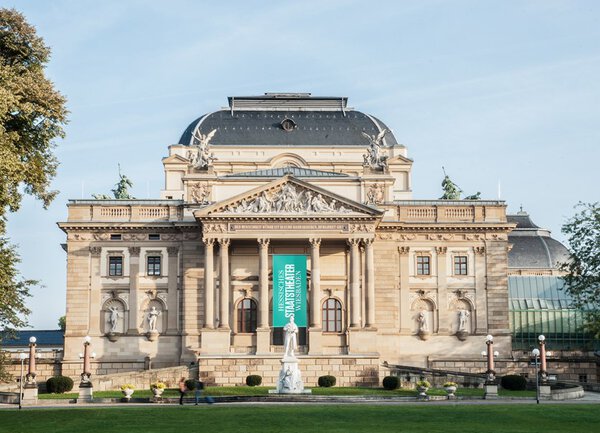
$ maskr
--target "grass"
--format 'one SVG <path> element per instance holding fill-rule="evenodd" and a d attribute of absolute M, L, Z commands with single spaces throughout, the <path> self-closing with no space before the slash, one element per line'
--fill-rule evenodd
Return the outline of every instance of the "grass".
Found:
<path fill-rule="evenodd" d="M 574 405 L 543 404 L 485 405 L 435 405 L 423 404 L 381 405 L 264 405 L 240 406 L 223 404 L 194 406 L 160 405 L 133 407 L 129 406 L 106 408 L 81 408 L 0 410 L 0 431 L 15 433 L 36 433 L 41 432 L 68 433 L 72 432 L 135 433 L 199 431 L 238 432 L 250 433 L 289 432 L 395 432 L 444 433 L 499 432 L 508 433 L 525 432 L 529 433 L 585 432 L 597 431 L 600 424 L 600 412 L 597 405 L 578 404 Z"/>
<path fill-rule="evenodd" d="M 380 388 L 352 387 L 340 387 L 322 388 L 316 387 L 312 389 L 312 395 L 351 396 L 382 396 L 413 397 L 417 395 L 416 390 L 402 389 L 391 391 Z M 268 396 L 268 389 L 273 389 L 273 387 L 255 387 L 240 386 L 236 387 L 207 387 L 206 394 L 213 396 Z M 500 389 L 498 395 L 506 397 L 535 397 L 535 391 L 511 391 Z M 475 388 L 458 388 L 456 396 L 483 396 L 483 389 Z M 40 394 L 39 399 L 72 399 L 77 398 L 78 393 L 68 393 L 64 394 Z M 119 398 L 123 396 L 120 391 L 94 391 L 94 398 Z M 149 389 L 143 390 L 135 390 L 133 397 L 138 398 L 148 398 L 153 396 Z M 173 388 L 164 390 L 163 397 L 180 397 L 177 389 Z M 443 396 L 447 394 L 443 389 L 433 388 L 428 391 L 428 395 L 439 396 Z M 189 392 L 188 397 L 194 394 Z"/>

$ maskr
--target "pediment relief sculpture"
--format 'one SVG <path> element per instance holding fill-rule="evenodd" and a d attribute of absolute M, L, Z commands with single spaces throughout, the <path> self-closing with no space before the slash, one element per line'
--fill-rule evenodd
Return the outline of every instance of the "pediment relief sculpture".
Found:
<path fill-rule="evenodd" d="M 276 213 L 280 214 L 315 213 L 351 213 L 353 210 L 343 205 L 335 199 L 327 197 L 320 193 L 296 186 L 291 183 L 285 183 L 279 188 L 273 191 L 263 191 L 257 197 L 251 198 L 245 198 L 234 204 L 227 205 L 223 211 L 225 213 L 239 214 L 244 213 Z"/>

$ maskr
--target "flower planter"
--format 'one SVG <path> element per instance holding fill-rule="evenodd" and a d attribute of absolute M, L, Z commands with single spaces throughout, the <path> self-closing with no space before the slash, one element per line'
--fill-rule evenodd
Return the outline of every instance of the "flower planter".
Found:
<path fill-rule="evenodd" d="M 151 388 L 151 390 L 153 394 L 154 398 L 159 398 L 161 397 L 163 392 L 164 392 L 164 388 Z"/>
<path fill-rule="evenodd" d="M 457 387 L 455 386 L 448 386 L 444 388 L 447 394 L 448 399 L 451 399 L 456 398 L 455 393 L 457 389 Z"/>
<path fill-rule="evenodd" d="M 128 401 L 131 397 L 134 392 L 134 389 L 125 389 L 121 391 L 123 392 L 124 398 Z"/>
<path fill-rule="evenodd" d="M 419 393 L 418 397 L 421 398 L 427 398 L 427 394 L 426 393 L 429 388 L 424 386 L 417 386 L 417 390 Z"/>

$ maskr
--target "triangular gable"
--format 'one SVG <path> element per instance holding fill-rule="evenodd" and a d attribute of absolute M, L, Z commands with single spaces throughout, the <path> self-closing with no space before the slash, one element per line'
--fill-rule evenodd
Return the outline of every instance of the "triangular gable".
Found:
<path fill-rule="evenodd" d="M 163 164 L 176 163 L 182 163 L 189 164 L 189 160 L 177 154 L 175 154 L 168 157 L 162 159 Z"/>
<path fill-rule="evenodd" d="M 296 178 L 289 174 L 281 178 L 228 199 L 205 207 L 194 212 L 195 217 L 223 215 L 251 215 L 255 216 L 274 215 L 291 215 L 295 216 L 312 215 L 320 215 L 327 216 L 334 215 L 363 216 L 380 217 L 383 212 L 333 193 L 322 188 Z"/>

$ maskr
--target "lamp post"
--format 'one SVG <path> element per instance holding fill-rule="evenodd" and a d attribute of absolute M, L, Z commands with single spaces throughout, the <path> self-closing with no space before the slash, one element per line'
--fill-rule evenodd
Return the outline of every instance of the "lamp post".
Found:
<path fill-rule="evenodd" d="M 539 335 L 538 339 L 539 343 L 540 357 L 540 372 L 539 370 L 540 378 L 542 383 L 546 383 L 548 379 L 546 356 L 545 335 Z"/>
<path fill-rule="evenodd" d="M 95 352 L 90 353 L 91 337 L 89 336 L 85 336 L 83 344 L 84 348 L 84 352 L 79 354 L 79 356 L 83 361 L 83 370 L 81 374 L 81 379 L 79 387 L 79 398 L 83 400 L 90 401 L 93 396 L 93 386 L 91 380 L 91 363 L 90 358 L 95 358 L 96 356 Z"/>
<path fill-rule="evenodd" d="M 540 354 L 540 350 L 536 348 L 535 347 L 532 351 L 532 355 L 533 355 L 535 360 L 536 376 L 536 403 L 539 404 L 540 400 L 539 375 L 540 377 L 539 370 L 539 366 L 538 361 Z"/>
<path fill-rule="evenodd" d="M 487 363 L 486 380 L 484 386 L 484 398 L 488 399 L 493 398 L 497 398 L 498 392 L 495 373 L 494 366 L 494 358 L 500 354 L 498 352 L 493 350 L 493 335 L 487 335 L 485 340 L 486 340 L 487 351 L 482 351 L 481 354 L 483 357 L 487 357 Z"/>
<path fill-rule="evenodd" d="M 19 403 L 19 409 L 21 409 L 24 401 L 34 403 L 37 401 L 37 383 L 35 379 L 36 375 L 35 369 L 36 367 L 36 343 L 37 339 L 34 335 L 29 338 L 29 356 L 23 352 L 18 355 L 21 362 L 20 382 Z M 27 374 L 24 377 L 24 360 L 29 358 Z"/>

